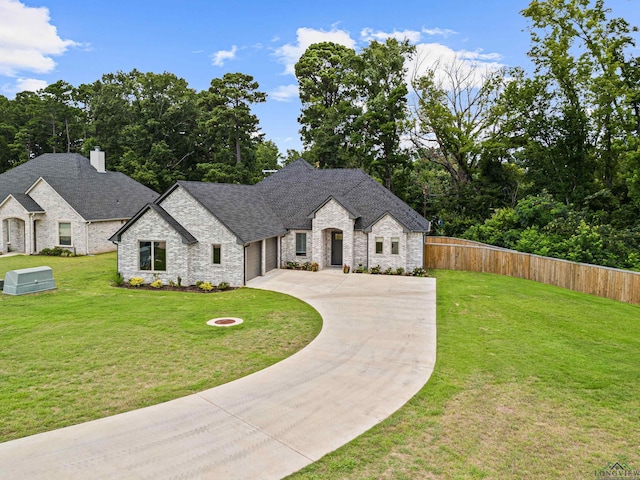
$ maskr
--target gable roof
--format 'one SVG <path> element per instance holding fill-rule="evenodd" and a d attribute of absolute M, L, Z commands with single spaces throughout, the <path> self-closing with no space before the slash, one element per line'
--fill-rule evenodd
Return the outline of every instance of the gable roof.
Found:
<path fill-rule="evenodd" d="M 183 181 L 178 181 L 176 185 L 161 197 L 157 203 L 161 203 L 165 196 L 178 186 L 183 188 L 231 231 L 238 238 L 241 243 L 247 243 L 275 236 L 283 235 L 287 232 L 282 223 L 259 190 L 253 185 L 222 184 L 201 182 Z"/>
<path fill-rule="evenodd" d="M 366 231 L 385 214 L 389 214 L 409 231 L 426 232 L 430 231 L 430 223 L 396 196 L 360 169 L 316 169 L 300 158 L 260 182 L 257 186 L 278 216 L 285 227 L 289 229 L 311 229 L 311 215 L 331 197 L 340 203 L 351 215 L 357 217 L 354 228 Z"/>
<path fill-rule="evenodd" d="M 157 193 L 120 172 L 107 171 L 103 173 L 97 172 L 91 165 L 89 159 L 77 153 L 47 153 L 39 156 L 0 175 L 0 202 L 11 194 L 26 194 L 38 179 L 42 178 L 64 198 L 66 202 L 86 220 L 92 221 L 101 220 L 130 218 L 146 203 L 154 201 L 158 197 Z"/>
<path fill-rule="evenodd" d="M 23 193 L 14 193 L 7 195 L 4 199 L 0 199 L 0 206 L 2 206 L 10 197 L 15 199 L 27 212 L 32 213 L 43 213 L 44 209 L 34 200 L 28 195 Z"/>
<path fill-rule="evenodd" d="M 160 206 L 154 203 L 148 203 L 138 212 L 109 239 L 112 242 L 120 241 L 122 234 L 149 210 L 153 210 L 155 212 L 173 228 L 182 238 L 182 243 L 187 244 L 192 244 L 197 243 L 197 239 L 183 226 L 173 217 Z"/>

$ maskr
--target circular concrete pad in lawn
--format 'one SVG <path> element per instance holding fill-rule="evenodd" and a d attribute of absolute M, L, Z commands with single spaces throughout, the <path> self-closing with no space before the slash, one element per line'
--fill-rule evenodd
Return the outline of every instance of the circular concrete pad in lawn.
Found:
<path fill-rule="evenodd" d="M 243 323 L 243 319 L 232 317 L 220 317 L 222 318 L 217 318 L 207 321 L 207 325 L 219 327 L 227 327 L 237 325 Z"/>

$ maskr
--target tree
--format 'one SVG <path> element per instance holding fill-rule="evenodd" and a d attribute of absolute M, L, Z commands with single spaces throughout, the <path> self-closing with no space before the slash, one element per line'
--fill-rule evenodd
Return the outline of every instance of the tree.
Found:
<path fill-rule="evenodd" d="M 356 124 L 362 139 L 361 155 L 364 168 L 369 173 L 380 178 L 387 189 L 392 190 L 392 176 L 400 177 L 409 167 L 409 153 L 401 147 L 401 140 L 410 133 L 409 111 L 407 104 L 408 87 L 405 80 L 406 74 L 405 62 L 415 53 L 415 47 L 411 46 L 407 40 L 401 42 L 395 39 L 387 39 L 384 44 L 376 41 L 371 42 L 358 56 L 357 69 L 359 90 L 365 107 Z"/>
<path fill-rule="evenodd" d="M 258 117 L 251 112 L 252 104 L 266 102 L 266 93 L 258 91 L 259 85 L 252 76 L 240 73 L 227 73 L 221 78 L 212 79 L 210 89 L 199 93 L 198 104 L 201 111 L 198 122 L 204 150 L 203 154 L 207 162 L 199 165 L 201 171 L 207 170 L 207 164 L 223 164 L 230 168 L 223 168 L 224 178 L 233 177 L 232 170 L 236 172 L 235 181 L 249 181 L 255 174 L 256 149 L 264 137 L 260 130 Z M 211 172 L 219 171 L 221 167 L 214 167 Z M 222 178 L 218 174 L 207 178 Z"/>
<path fill-rule="evenodd" d="M 331 42 L 322 42 L 310 46 L 295 65 L 295 71 L 298 81 L 302 111 L 298 121 L 302 126 L 300 131 L 310 162 L 319 164 L 320 168 L 350 167 L 357 165 L 357 157 L 353 139 L 353 126 L 355 120 L 362 112 L 358 105 L 354 71 L 356 55 L 354 50 Z"/>
<path fill-rule="evenodd" d="M 547 80 L 555 108 L 564 125 L 564 136 L 567 144 L 577 155 L 572 167 L 583 172 L 593 172 L 600 188 L 612 189 L 621 165 L 620 147 L 626 143 L 631 132 L 636 136 L 640 130 L 640 106 L 637 92 L 638 74 L 634 66 L 637 60 L 630 55 L 630 48 L 635 45 L 631 33 L 637 31 L 622 18 L 608 18 L 610 10 L 606 9 L 603 0 L 546 0 L 533 2 L 521 13 L 532 21 L 531 34 L 533 45 L 529 53 L 536 66 L 536 73 Z M 587 188 L 582 188 L 584 197 L 590 193 Z"/>

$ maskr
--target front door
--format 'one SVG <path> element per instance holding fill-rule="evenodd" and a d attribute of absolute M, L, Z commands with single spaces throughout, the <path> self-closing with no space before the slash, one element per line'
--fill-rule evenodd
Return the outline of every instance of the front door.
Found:
<path fill-rule="evenodd" d="M 342 266 L 343 258 L 343 233 L 338 231 L 332 231 L 331 234 L 331 265 Z"/>

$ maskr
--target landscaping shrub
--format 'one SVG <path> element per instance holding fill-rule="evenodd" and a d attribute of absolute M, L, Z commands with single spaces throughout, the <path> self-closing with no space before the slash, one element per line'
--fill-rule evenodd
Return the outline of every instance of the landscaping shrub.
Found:
<path fill-rule="evenodd" d="M 214 286 L 210 283 L 212 282 L 204 281 L 206 282 L 202 282 L 197 286 L 202 290 L 208 292 L 212 291 L 214 288 Z"/>
<path fill-rule="evenodd" d="M 142 285 L 144 281 L 144 279 L 140 277 L 133 277 L 129 279 L 129 285 L 134 286 L 132 287 L 137 287 Z"/>
<path fill-rule="evenodd" d="M 222 291 L 226 290 L 230 288 L 230 284 L 227 282 L 224 281 L 219 283 L 217 288 Z"/>
<path fill-rule="evenodd" d="M 158 289 L 162 287 L 163 285 L 162 281 L 159 279 L 156 280 L 149 285 L 152 287 Z"/>

